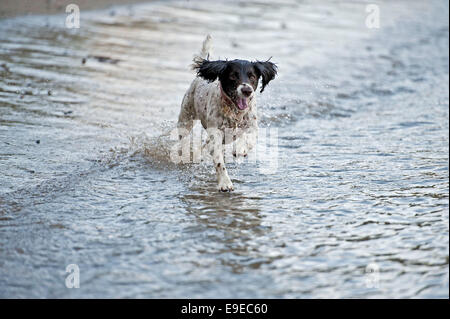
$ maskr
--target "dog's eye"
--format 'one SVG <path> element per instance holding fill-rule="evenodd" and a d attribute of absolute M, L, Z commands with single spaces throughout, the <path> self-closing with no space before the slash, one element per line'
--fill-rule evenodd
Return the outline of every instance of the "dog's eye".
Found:
<path fill-rule="evenodd" d="M 238 78 L 238 74 L 235 72 L 234 72 L 230 74 L 230 79 L 233 80 L 237 80 Z"/>
<path fill-rule="evenodd" d="M 252 73 L 248 73 L 248 75 L 249 79 L 254 80 L 255 79 L 255 75 Z"/>

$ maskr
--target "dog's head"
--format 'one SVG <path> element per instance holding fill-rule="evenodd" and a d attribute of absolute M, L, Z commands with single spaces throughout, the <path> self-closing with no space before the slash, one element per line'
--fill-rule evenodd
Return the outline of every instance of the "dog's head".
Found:
<path fill-rule="evenodd" d="M 269 61 L 260 61 L 252 62 L 244 60 L 231 60 L 233 61 L 221 60 L 212 61 L 204 60 L 197 66 L 197 75 L 211 82 L 215 81 L 218 78 L 225 93 L 234 103 L 238 109 L 243 110 L 248 107 L 248 100 L 253 97 L 254 93 L 258 86 L 259 80 L 262 77 L 261 93 L 267 84 L 274 78 L 277 73 L 277 66 L 273 63 Z"/>

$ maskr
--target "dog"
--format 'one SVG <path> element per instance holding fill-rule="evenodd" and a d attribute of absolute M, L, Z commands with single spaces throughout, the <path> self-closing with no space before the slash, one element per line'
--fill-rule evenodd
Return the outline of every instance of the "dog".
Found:
<path fill-rule="evenodd" d="M 194 120 L 199 120 L 208 134 L 204 148 L 212 156 L 218 181 L 217 190 L 225 192 L 234 190 L 232 182 L 225 167 L 224 152 L 224 144 L 234 142 L 233 157 L 246 156 L 255 145 L 258 131 L 257 111 L 255 93 L 261 78 L 261 94 L 270 81 L 274 79 L 277 74 L 277 67 L 275 63 L 268 61 L 257 61 L 253 62 L 244 60 L 210 60 L 211 44 L 211 38 L 209 34 L 204 41 L 200 54 L 193 57 L 192 69 L 198 73 L 183 98 L 177 126 L 180 140 L 186 138 L 192 131 Z"/>

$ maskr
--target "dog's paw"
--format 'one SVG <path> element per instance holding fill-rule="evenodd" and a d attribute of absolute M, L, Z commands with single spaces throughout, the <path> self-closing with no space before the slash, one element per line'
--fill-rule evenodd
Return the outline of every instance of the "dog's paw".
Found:
<path fill-rule="evenodd" d="M 248 153 L 248 152 L 247 148 L 242 146 L 238 146 L 236 150 L 232 153 L 234 157 L 247 157 Z"/>
<path fill-rule="evenodd" d="M 239 158 L 240 157 L 247 157 L 248 153 L 249 152 L 246 151 L 242 152 L 233 152 L 233 157 Z"/>
<path fill-rule="evenodd" d="M 222 192 L 230 192 L 234 190 L 233 184 L 229 178 L 224 179 L 220 180 L 217 186 L 217 189 Z"/>

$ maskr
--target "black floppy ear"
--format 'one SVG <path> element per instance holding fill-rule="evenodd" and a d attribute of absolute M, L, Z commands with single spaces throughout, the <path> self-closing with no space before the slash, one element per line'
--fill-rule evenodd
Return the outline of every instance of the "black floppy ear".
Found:
<path fill-rule="evenodd" d="M 277 68 L 276 64 L 273 63 L 268 61 L 261 62 L 261 61 L 254 62 L 254 65 L 259 74 L 262 78 L 262 87 L 260 92 L 262 93 L 263 92 L 265 87 L 270 81 L 274 79 L 277 73 Z"/>
<path fill-rule="evenodd" d="M 216 80 L 225 70 L 227 65 L 227 61 L 220 60 L 212 61 L 206 60 L 204 60 L 196 67 L 197 71 L 197 75 L 208 81 L 212 82 Z"/>

